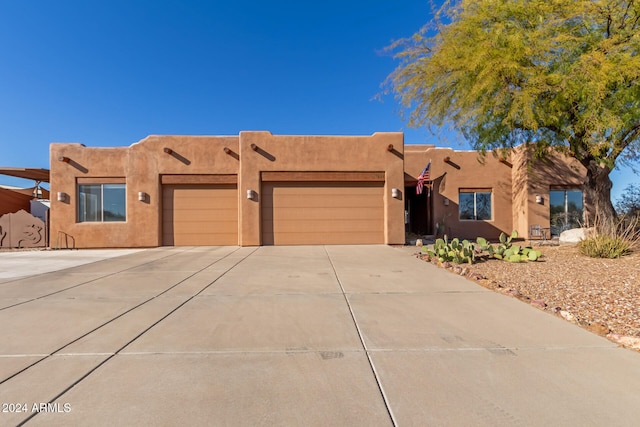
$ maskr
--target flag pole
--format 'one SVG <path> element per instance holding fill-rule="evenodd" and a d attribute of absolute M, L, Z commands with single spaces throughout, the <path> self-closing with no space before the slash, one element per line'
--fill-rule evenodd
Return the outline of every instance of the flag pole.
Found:
<path fill-rule="evenodd" d="M 428 192 L 427 197 L 430 198 L 431 196 L 431 191 L 432 181 L 430 178 L 428 185 L 427 184 L 428 190 Z M 432 161 L 431 157 L 428 164 L 431 165 Z M 431 178 L 431 173 L 430 176 Z"/>

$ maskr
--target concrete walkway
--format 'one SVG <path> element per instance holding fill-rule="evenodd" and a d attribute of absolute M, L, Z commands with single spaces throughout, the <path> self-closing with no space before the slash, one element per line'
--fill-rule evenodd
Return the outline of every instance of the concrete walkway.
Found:
<path fill-rule="evenodd" d="M 83 249 L 81 250 L 25 250 L 9 252 L 5 251 L 0 252 L 0 283 L 20 277 L 51 272 L 98 261 L 108 258 L 121 256 L 137 252 L 140 249 Z"/>
<path fill-rule="evenodd" d="M 0 343 L 0 425 L 135 425 L 402 426 L 637 425 L 640 418 L 640 355 L 513 299 L 490 291 L 408 255 L 406 251 L 385 246 L 152 248 L 45 274 L 0 282 L 0 323 L 3 333 Z"/>

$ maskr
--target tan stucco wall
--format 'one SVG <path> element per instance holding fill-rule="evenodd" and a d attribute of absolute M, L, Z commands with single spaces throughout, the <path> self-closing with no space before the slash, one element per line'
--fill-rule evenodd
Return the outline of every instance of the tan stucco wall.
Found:
<path fill-rule="evenodd" d="M 487 153 L 484 157 L 474 151 L 457 151 L 447 148 L 439 148 L 429 145 L 407 145 L 405 149 L 405 170 L 407 182 L 414 182 L 427 163 L 432 159 L 431 178 L 434 182 L 433 200 L 434 222 L 440 222 L 444 220 L 446 233 L 450 236 L 473 238 L 479 236 L 495 239 L 502 232 L 509 233 L 515 229 L 522 238 L 528 238 L 530 225 L 549 227 L 549 190 L 556 188 L 581 188 L 586 172 L 582 166 L 574 159 L 561 154 L 550 152 L 546 159 L 533 161 L 531 153 L 527 152 L 524 145 L 505 154 Z M 469 221 L 459 220 L 458 199 L 460 189 L 482 189 L 491 188 L 493 195 L 493 217 L 491 221 Z M 542 196 L 543 204 L 536 203 L 536 195 Z M 444 198 L 449 198 L 449 206 L 445 206 Z M 589 201 L 585 200 L 585 208 L 589 210 Z"/>
<path fill-rule="evenodd" d="M 385 172 L 385 244 L 404 244 L 403 214 L 404 210 L 403 201 L 391 198 L 391 188 L 404 188 L 402 153 L 403 147 L 403 133 L 377 133 L 371 136 L 289 136 L 273 135 L 268 132 L 240 132 L 241 171 L 239 176 L 241 232 L 240 241 L 243 246 L 261 245 L 260 214 L 260 203 L 261 173 L 278 171 L 301 172 L 325 171 L 330 172 Z M 258 193 L 258 200 L 250 200 L 244 197 L 248 189 Z M 394 146 L 394 152 L 388 151 L 389 144 Z M 251 148 L 252 143 L 257 147 L 257 152 Z"/>
<path fill-rule="evenodd" d="M 248 246 L 261 245 L 260 213 L 261 172 L 288 171 L 385 172 L 385 244 L 404 244 L 403 201 L 391 197 L 391 188 L 404 189 L 403 162 L 403 133 L 377 133 L 371 136 L 280 136 L 265 132 L 242 132 L 239 136 L 223 137 L 165 136 L 150 136 L 130 147 L 112 148 L 90 148 L 77 144 L 52 144 L 50 149 L 52 202 L 51 207 L 51 242 L 54 247 L 59 230 L 73 236 L 78 247 L 149 247 L 161 245 L 161 188 L 161 175 L 178 175 L 237 174 L 239 213 L 239 245 Z M 86 177 L 111 178 L 126 178 L 127 190 L 127 221 L 120 223 L 77 223 L 77 182 Z M 246 199 L 247 190 L 255 191 L 258 197 L 253 200 Z M 64 192 L 68 196 L 64 202 L 57 201 L 57 192 Z M 143 202 L 138 200 L 138 192 L 145 192 L 150 196 Z M 71 159 L 68 163 L 59 161 L 60 156 Z M 173 154 L 164 153 L 164 148 L 171 148 Z M 224 147 L 230 148 L 231 153 L 225 153 Z M 257 151 L 252 149 L 252 144 L 257 145 Z M 387 150 L 393 144 L 394 150 Z"/>
<path fill-rule="evenodd" d="M 238 137 L 150 136 L 130 147 L 106 148 L 89 148 L 79 144 L 52 144 L 50 148 L 51 180 L 51 245 L 55 246 L 59 230 L 74 237 L 78 247 L 153 247 L 161 245 L 161 188 L 160 175 L 165 174 L 237 174 L 239 161 L 235 157 L 224 152 L 224 147 L 229 147 L 233 152 L 238 153 Z M 126 178 L 127 190 L 127 222 L 96 223 L 92 222 L 76 223 L 77 209 L 77 180 L 89 177 L 110 178 Z M 149 196 L 146 201 L 138 201 L 138 192 L 146 192 Z M 57 201 L 57 192 L 63 192 L 68 196 L 65 201 Z M 66 157 L 70 159 L 69 163 L 58 161 L 59 157 Z M 173 150 L 174 154 L 170 155 L 164 152 L 165 147 Z"/>
<path fill-rule="evenodd" d="M 512 209 L 513 221 L 513 228 L 518 231 L 518 235 L 524 237 L 528 237 L 530 222 L 530 210 L 535 201 L 535 194 L 531 194 L 531 190 L 528 175 L 530 171 L 526 164 L 526 160 L 523 158 L 521 150 L 511 153 L 510 159 L 512 163 L 512 185 L 513 205 Z M 543 210 L 537 209 L 539 215 L 544 215 Z M 534 222 L 533 224 L 539 224 Z"/>
<path fill-rule="evenodd" d="M 581 189 L 586 177 L 586 170 L 576 159 L 559 153 L 550 152 L 546 159 L 534 159 L 532 153 L 527 151 L 523 145 L 514 150 L 512 156 L 514 173 L 513 184 L 514 192 L 517 196 L 514 200 L 514 221 L 518 221 L 520 225 L 518 230 L 521 236 L 528 237 L 529 226 L 536 225 L 546 228 L 550 227 L 549 198 L 550 189 L 567 188 Z M 585 200 L 585 208 L 588 220 L 590 208 L 589 200 Z M 542 197 L 542 203 L 536 203 L 536 195 Z"/>
<path fill-rule="evenodd" d="M 490 154 L 483 158 L 476 151 L 455 151 L 449 148 L 438 148 L 428 145 L 406 145 L 405 150 L 405 171 L 408 182 L 414 182 L 431 159 L 431 179 L 435 183 L 432 191 L 434 222 L 444 223 L 444 232 L 449 236 L 472 238 L 479 236 L 495 239 L 502 231 L 509 232 L 513 225 L 512 208 L 511 167 L 507 164 L 501 163 L 498 158 Z M 492 189 L 493 218 L 489 221 L 479 221 L 459 220 L 459 189 Z M 445 206 L 445 199 L 449 199 L 449 204 Z"/>

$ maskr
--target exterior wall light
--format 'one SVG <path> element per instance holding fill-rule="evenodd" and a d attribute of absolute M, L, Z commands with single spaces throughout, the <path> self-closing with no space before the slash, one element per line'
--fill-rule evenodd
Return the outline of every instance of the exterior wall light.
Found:
<path fill-rule="evenodd" d="M 144 192 L 138 192 L 138 200 L 141 201 L 146 201 L 148 194 Z"/>
<path fill-rule="evenodd" d="M 444 198 L 443 202 L 445 206 L 449 206 L 449 200 L 448 198 Z"/>
<path fill-rule="evenodd" d="M 247 189 L 246 195 L 247 199 L 252 200 L 254 200 L 257 194 L 254 190 L 249 189 L 248 191 Z"/>
<path fill-rule="evenodd" d="M 65 202 L 67 198 L 67 194 L 63 192 L 57 192 L 57 201 L 61 202 Z"/>
<path fill-rule="evenodd" d="M 393 198 L 397 199 L 401 199 L 401 193 L 399 189 L 397 188 L 392 188 L 391 193 Z"/>
<path fill-rule="evenodd" d="M 58 160 L 65 163 L 69 163 L 70 162 L 70 158 L 69 158 L 65 156 L 61 156 L 57 158 L 59 159 Z"/>
<path fill-rule="evenodd" d="M 536 203 L 539 204 L 543 204 L 543 197 L 540 195 L 536 195 L 535 198 Z"/>

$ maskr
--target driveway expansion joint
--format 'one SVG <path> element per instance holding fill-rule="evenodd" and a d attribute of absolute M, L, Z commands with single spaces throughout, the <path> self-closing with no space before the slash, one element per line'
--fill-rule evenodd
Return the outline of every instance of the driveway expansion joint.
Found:
<path fill-rule="evenodd" d="M 394 427 L 398 425 L 389 401 L 374 363 L 368 350 L 361 330 L 350 302 L 347 294 L 337 272 L 333 261 L 326 248 L 327 247 L 323 247 L 327 258 L 328 259 L 336 279 L 339 285 L 346 303 L 352 320 L 357 332 L 360 342 L 365 353 L 371 370 L 390 419 Z"/>

